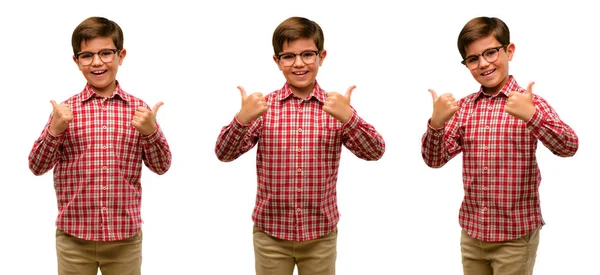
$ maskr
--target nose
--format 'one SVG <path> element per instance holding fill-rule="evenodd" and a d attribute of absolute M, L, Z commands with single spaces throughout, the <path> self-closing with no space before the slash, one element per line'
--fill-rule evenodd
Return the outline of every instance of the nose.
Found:
<path fill-rule="evenodd" d="M 103 62 L 100 57 L 99 53 L 94 53 L 92 59 L 92 65 L 102 65 L 103 63 Z"/>
<path fill-rule="evenodd" d="M 305 65 L 304 61 L 302 59 L 301 55 L 296 55 L 294 61 L 294 67 L 301 67 Z"/>
<path fill-rule="evenodd" d="M 488 62 L 482 55 L 479 59 L 479 66 L 477 67 L 486 67 L 491 63 L 489 62 Z"/>

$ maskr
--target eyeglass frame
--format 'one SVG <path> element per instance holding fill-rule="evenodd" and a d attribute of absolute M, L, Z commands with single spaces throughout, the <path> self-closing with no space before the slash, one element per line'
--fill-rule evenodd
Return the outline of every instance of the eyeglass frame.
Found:
<path fill-rule="evenodd" d="M 491 61 L 489 61 L 486 59 L 484 54 L 488 51 L 491 50 L 495 50 L 499 52 L 501 48 L 505 48 L 509 46 L 510 45 L 501 45 L 501 46 L 489 48 L 485 50 L 480 54 L 475 55 L 471 55 L 464 58 L 461 62 L 461 64 L 465 65 L 468 69 L 469 67 L 467 64 L 466 60 L 471 58 L 476 57 L 478 58 L 477 63 L 478 66 L 480 61 L 479 57 L 481 56 L 484 59 L 489 63 L 494 62 L 498 59 L 499 55 L 497 56 L 495 60 Z"/>
<path fill-rule="evenodd" d="M 94 55 L 98 55 L 99 59 L 104 63 L 109 63 L 113 61 L 114 60 L 114 56 L 113 57 L 113 59 L 107 62 L 103 60 L 101 55 L 98 54 L 105 51 L 112 51 L 113 53 L 113 55 L 119 55 L 117 53 L 118 51 L 120 55 L 120 50 L 118 49 L 103 49 L 97 52 L 81 52 L 75 55 L 75 57 L 79 64 L 83 66 L 88 66 L 92 64 L 94 59 Z M 82 54 L 92 54 L 92 58 L 90 63 L 88 64 L 82 64 L 79 58 Z"/>
<path fill-rule="evenodd" d="M 303 63 L 307 65 L 313 64 L 317 61 L 316 60 L 310 63 L 307 63 L 302 56 L 303 54 L 308 52 L 313 53 L 318 57 L 321 53 L 323 51 L 319 50 L 307 50 L 298 54 L 294 53 L 287 52 L 276 55 L 276 57 L 280 63 L 281 61 L 281 57 L 285 55 L 292 55 L 294 56 L 294 60 L 292 64 L 288 65 L 287 66 L 282 64 L 282 66 L 289 67 L 294 65 L 295 61 L 297 56 L 300 56 Z"/>

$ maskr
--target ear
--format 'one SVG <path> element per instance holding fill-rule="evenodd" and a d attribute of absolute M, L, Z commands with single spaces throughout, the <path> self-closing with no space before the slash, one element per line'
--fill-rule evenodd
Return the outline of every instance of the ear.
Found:
<path fill-rule="evenodd" d="M 126 55 L 126 49 L 122 49 L 119 54 L 119 65 L 122 65 L 122 63 Z"/>
<path fill-rule="evenodd" d="M 282 66 L 280 65 L 279 60 L 277 57 L 278 56 L 273 55 L 273 60 L 276 64 L 280 70 L 282 70 Z"/>
<path fill-rule="evenodd" d="M 321 66 L 327 54 L 327 52 L 324 48 L 320 53 L 319 58 L 319 66 Z"/>
<path fill-rule="evenodd" d="M 511 43 L 506 47 L 506 51 L 508 56 L 508 60 L 511 61 L 515 51 L 515 45 L 512 43 Z"/>

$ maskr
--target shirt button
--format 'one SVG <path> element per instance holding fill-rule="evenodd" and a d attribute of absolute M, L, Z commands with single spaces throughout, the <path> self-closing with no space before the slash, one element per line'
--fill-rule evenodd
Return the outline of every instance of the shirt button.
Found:
<path fill-rule="evenodd" d="M 298 153 L 302 152 L 302 149 L 301 148 L 297 148 L 297 152 L 300 152 Z"/>
<path fill-rule="evenodd" d="M 302 211 L 299 207 L 298 209 L 297 207 L 296 212 L 300 213 Z"/>
<path fill-rule="evenodd" d="M 104 207 L 102 207 L 102 212 L 105 212 L 106 210 L 106 208 Z"/>
<path fill-rule="evenodd" d="M 486 212 L 487 211 L 487 207 L 484 207 L 483 210 L 483 212 Z"/>
<path fill-rule="evenodd" d="M 107 146 L 105 145 L 101 147 L 103 148 L 101 149 L 107 149 Z"/>
<path fill-rule="evenodd" d="M 108 187 L 104 186 L 103 185 L 102 190 L 107 190 L 107 188 Z"/>
<path fill-rule="evenodd" d="M 297 171 L 299 173 L 303 172 L 302 171 L 302 168 L 298 168 Z"/>
<path fill-rule="evenodd" d="M 486 131 L 488 129 L 490 129 L 490 126 L 485 126 Z"/>
<path fill-rule="evenodd" d="M 488 167 L 487 166 L 482 169 L 485 171 L 489 170 L 488 169 Z"/>
<path fill-rule="evenodd" d="M 302 113 L 304 111 L 302 110 L 304 109 L 300 108 L 299 107 L 298 112 Z"/>
<path fill-rule="evenodd" d="M 488 189 L 485 185 L 483 188 L 484 191 L 487 191 Z"/>
<path fill-rule="evenodd" d="M 492 110 L 493 109 L 490 105 L 488 108 L 488 110 Z"/>
<path fill-rule="evenodd" d="M 297 193 L 298 192 L 301 192 L 301 188 L 296 188 Z"/>
<path fill-rule="evenodd" d="M 103 130 L 107 129 L 107 126 L 102 126 L 102 129 L 105 129 Z"/>
<path fill-rule="evenodd" d="M 484 145 L 483 148 L 485 150 L 489 149 L 487 148 L 489 147 Z"/>
<path fill-rule="evenodd" d="M 302 132 L 303 131 L 302 128 L 298 128 L 298 132 Z"/>
<path fill-rule="evenodd" d="M 108 167 L 104 166 L 103 165 L 102 170 L 107 170 L 107 168 Z"/>

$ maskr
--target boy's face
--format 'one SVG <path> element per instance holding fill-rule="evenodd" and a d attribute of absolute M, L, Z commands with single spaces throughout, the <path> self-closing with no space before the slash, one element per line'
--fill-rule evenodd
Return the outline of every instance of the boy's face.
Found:
<path fill-rule="evenodd" d="M 319 68 L 322 64 L 327 52 L 323 49 L 319 54 L 315 43 L 313 39 L 306 38 L 302 38 L 293 41 L 284 43 L 282 47 L 283 51 L 279 53 L 279 57 L 273 55 L 273 59 L 283 73 L 284 77 L 294 93 L 301 96 L 307 96 L 312 92 L 317 74 Z M 314 58 L 310 57 L 316 54 Z M 311 64 L 306 64 L 307 62 Z"/>
<path fill-rule="evenodd" d="M 116 47 L 111 37 L 97 37 L 81 43 L 81 50 L 77 55 L 73 56 L 73 59 L 96 94 L 103 96 L 110 96 L 114 91 L 116 87 L 116 76 L 118 69 L 126 55 L 126 50 L 115 51 Z"/>
<path fill-rule="evenodd" d="M 478 56 L 478 64 L 472 68 L 467 67 L 476 81 L 480 83 L 484 88 L 484 92 L 488 94 L 494 94 L 498 92 L 508 80 L 509 61 L 511 61 L 513 56 L 515 47 L 512 43 L 504 47 L 498 49 L 496 61 L 489 62 L 485 59 L 491 59 L 495 58 L 493 49 L 503 45 L 498 42 L 494 36 L 489 36 L 477 40 L 473 42 L 467 47 L 466 52 L 467 60 L 472 56 Z M 485 51 L 486 57 L 482 56 Z"/>

